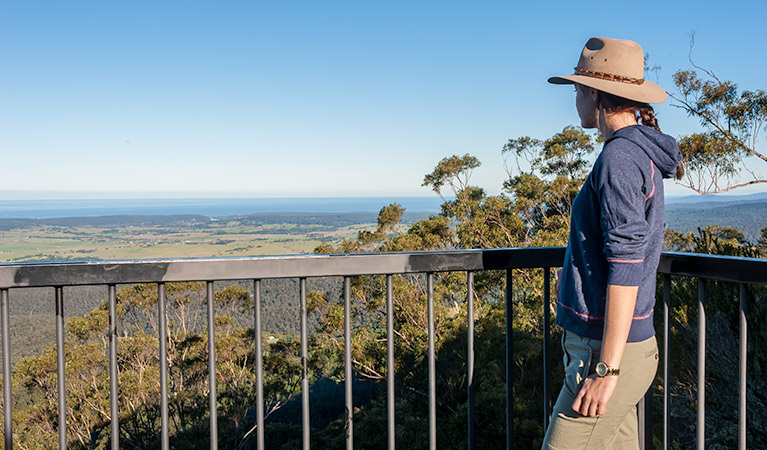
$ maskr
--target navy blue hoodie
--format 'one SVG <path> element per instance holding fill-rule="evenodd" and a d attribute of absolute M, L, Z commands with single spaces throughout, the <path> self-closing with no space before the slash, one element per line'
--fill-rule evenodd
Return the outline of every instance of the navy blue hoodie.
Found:
<path fill-rule="evenodd" d="M 557 311 L 557 322 L 562 328 L 584 337 L 601 340 L 603 332 L 607 285 L 638 286 L 637 302 L 627 342 L 640 342 L 654 336 L 653 319 L 656 274 L 665 229 L 663 179 L 672 177 L 682 157 L 674 138 L 642 125 L 621 128 L 607 140 L 590 173 L 573 203 L 569 241 L 562 272 Z"/>

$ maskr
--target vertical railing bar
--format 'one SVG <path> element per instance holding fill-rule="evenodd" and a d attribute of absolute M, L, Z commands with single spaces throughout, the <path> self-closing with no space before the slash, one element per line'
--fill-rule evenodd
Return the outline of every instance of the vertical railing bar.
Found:
<path fill-rule="evenodd" d="M 468 272 L 467 275 L 467 367 L 467 375 L 468 387 L 467 391 L 468 415 L 468 450 L 475 448 L 474 411 L 474 395 L 475 391 L 474 376 L 475 355 L 474 350 L 474 272 Z"/>
<path fill-rule="evenodd" d="M 670 310 L 671 288 L 671 276 L 668 274 L 663 274 L 663 309 L 664 313 L 663 318 L 663 380 L 663 450 L 670 450 L 670 398 L 669 394 L 670 382 Z"/>
<path fill-rule="evenodd" d="M 210 388 L 209 393 L 210 435 L 210 450 L 218 450 L 217 423 L 217 396 L 216 373 L 215 331 L 215 313 L 214 306 L 215 302 L 214 293 L 214 283 L 210 281 L 206 282 L 207 300 L 208 336 L 208 346 L 209 360 L 208 364 L 209 372 L 209 384 Z"/>
<path fill-rule="evenodd" d="M 512 269 L 506 269 L 506 290 L 505 294 L 506 306 L 506 418 L 507 450 L 513 449 L 513 396 L 512 373 L 512 358 L 513 336 L 513 310 L 512 305 L 513 301 L 512 280 Z"/>
<path fill-rule="evenodd" d="M 262 337 L 261 308 L 261 280 L 254 280 L 254 291 L 255 321 L 254 328 L 255 332 L 256 368 L 257 392 L 257 450 L 264 450 L 264 410 L 263 387 L 263 360 Z"/>
<path fill-rule="evenodd" d="M 746 397 L 747 393 L 747 348 L 748 326 L 747 322 L 748 306 L 748 292 L 746 284 L 739 283 L 740 293 L 740 306 L 739 317 L 740 325 L 739 329 L 740 333 L 739 346 L 740 346 L 739 357 L 739 450 L 745 450 L 747 447 L 747 431 L 746 427 L 747 417 L 747 401 Z"/>
<path fill-rule="evenodd" d="M 55 288 L 56 331 L 57 349 L 57 369 L 58 391 L 58 403 L 59 449 L 67 449 L 66 438 L 66 412 L 65 398 L 66 393 L 65 376 L 64 321 L 63 302 L 63 289 L 60 285 Z"/>
<path fill-rule="evenodd" d="M 429 449 L 434 450 L 437 448 L 436 441 L 436 372 L 435 341 L 434 304 L 434 277 L 433 273 L 427 273 L 427 321 L 428 343 L 428 392 L 429 414 Z"/>
<path fill-rule="evenodd" d="M 653 445 L 652 406 L 653 394 L 650 388 L 640 400 L 637 406 L 638 434 L 639 448 L 643 450 L 651 450 Z"/>
<path fill-rule="evenodd" d="M 350 276 L 344 277 L 344 360 L 345 382 L 345 402 L 346 416 L 345 421 L 346 439 L 346 446 L 347 450 L 353 450 L 353 414 L 352 381 L 351 348 L 352 343 L 351 328 L 351 306 L 350 283 Z"/>
<path fill-rule="evenodd" d="M 119 450 L 119 428 L 118 385 L 117 348 L 117 334 L 116 293 L 116 285 L 108 285 L 109 330 L 108 328 L 109 346 L 110 395 L 111 433 L 111 450 Z"/>
<path fill-rule="evenodd" d="M 306 278 L 300 278 L 300 324 L 301 346 L 302 378 L 302 437 L 304 450 L 310 450 L 310 426 L 309 393 L 308 368 L 307 306 L 306 293 Z"/>
<path fill-rule="evenodd" d="M 637 419 L 638 440 L 639 450 L 648 450 L 646 446 L 645 433 L 645 420 L 646 410 L 645 397 L 644 395 L 636 405 Z"/>
<path fill-rule="evenodd" d="M 11 376 L 12 370 L 11 366 L 10 345 L 9 318 L 9 293 L 7 288 L 0 290 L 0 311 L 2 326 L 2 341 L 3 363 L 3 394 L 4 416 L 4 442 L 6 450 L 13 450 L 12 414 L 12 385 Z"/>
<path fill-rule="evenodd" d="M 161 446 L 162 450 L 169 450 L 169 428 L 168 405 L 168 369 L 167 346 L 167 331 L 166 310 L 165 283 L 158 283 L 158 309 L 159 337 L 160 378 L 161 392 L 160 396 L 161 404 Z"/>
<path fill-rule="evenodd" d="M 544 294 L 543 309 L 543 373 L 544 387 L 543 391 L 544 395 L 544 434 L 549 425 L 551 410 L 550 388 L 551 384 L 550 370 L 550 356 L 549 352 L 550 346 L 550 267 L 543 267 Z"/>
<path fill-rule="evenodd" d="M 389 450 L 395 450 L 396 439 L 395 432 L 395 418 L 394 379 L 395 374 L 394 361 L 394 325 L 393 302 L 393 279 L 392 275 L 387 275 L 387 371 L 387 403 L 388 425 L 388 446 Z"/>
<path fill-rule="evenodd" d="M 706 334 L 706 318 L 705 314 L 706 292 L 705 279 L 698 278 L 698 324 L 697 361 L 698 366 L 697 393 L 697 449 L 704 450 L 705 446 L 705 375 L 706 364 L 705 360 Z"/>

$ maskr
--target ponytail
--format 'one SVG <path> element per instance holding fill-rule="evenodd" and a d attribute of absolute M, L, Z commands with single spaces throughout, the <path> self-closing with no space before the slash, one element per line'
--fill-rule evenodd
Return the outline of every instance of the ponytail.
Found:
<path fill-rule="evenodd" d="M 684 163 L 680 162 L 677 166 L 676 168 L 675 179 L 677 180 L 681 180 L 685 173 Z"/>
<path fill-rule="evenodd" d="M 639 116 L 641 120 L 641 124 L 645 126 L 651 127 L 660 132 L 661 131 L 658 125 L 657 120 L 655 116 L 654 109 L 649 105 L 645 104 L 638 107 L 636 111 Z M 680 162 L 677 166 L 675 172 L 675 180 L 681 180 L 685 173 L 685 170 L 683 162 Z"/>
<path fill-rule="evenodd" d="M 642 125 L 650 127 L 660 132 L 661 131 L 657 122 L 655 115 L 654 110 L 651 106 L 647 104 L 643 104 L 636 109 L 641 119 Z"/>

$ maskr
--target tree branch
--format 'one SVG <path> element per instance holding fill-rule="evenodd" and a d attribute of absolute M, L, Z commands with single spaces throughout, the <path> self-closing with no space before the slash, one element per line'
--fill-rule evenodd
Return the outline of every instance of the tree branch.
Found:
<path fill-rule="evenodd" d="M 706 69 L 695 64 L 692 58 L 692 53 L 695 43 L 695 31 L 689 33 L 690 46 L 688 54 L 688 59 L 692 66 L 699 70 L 705 72 L 708 76 L 712 78 L 721 84 L 721 82 L 712 71 Z"/>
<path fill-rule="evenodd" d="M 688 112 L 701 118 L 718 131 L 727 139 L 743 150 L 767 162 L 767 155 L 764 155 L 749 147 L 733 136 L 732 132 L 723 128 L 718 121 L 709 116 L 709 115 L 697 110 L 688 103 L 682 100 L 671 93 L 667 93 L 670 97 L 683 105 L 683 108 L 688 110 Z"/>
<path fill-rule="evenodd" d="M 701 194 L 713 194 L 727 192 L 739 188 L 755 184 L 763 183 L 767 183 L 767 179 L 759 179 L 746 182 L 735 185 L 729 186 L 726 188 L 718 189 L 718 185 L 716 190 L 702 189 L 696 188 L 691 184 L 687 184 L 681 183 L 683 186 Z"/>

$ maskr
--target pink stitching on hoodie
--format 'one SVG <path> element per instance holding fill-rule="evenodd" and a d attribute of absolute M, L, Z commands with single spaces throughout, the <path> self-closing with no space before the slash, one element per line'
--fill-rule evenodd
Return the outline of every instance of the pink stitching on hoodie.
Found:
<path fill-rule="evenodd" d="M 653 182 L 653 185 L 651 193 L 645 198 L 645 201 L 649 200 L 654 195 L 656 187 L 655 184 L 654 174 L 655 172 L 654 167 L 655 169 L 655 165 L 651 160 L 651 178 Z"/>
<path fill-rule="evenodd" d="M 575 314 L 580 317 L 592 320 L 604 320 L 604 317 L 591 316 L 587 314 L 581 313 L 570 307 L 565 305 L 559 301 L 557 301 L 557 304 L 562 307 L 573 312 Z M 641 320 L 649 318 L 654 312 L 654 307 L 648 314 L 641 316 L 633 316 L 631 320 Z"/>

